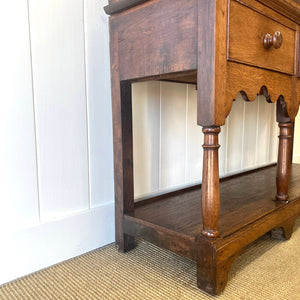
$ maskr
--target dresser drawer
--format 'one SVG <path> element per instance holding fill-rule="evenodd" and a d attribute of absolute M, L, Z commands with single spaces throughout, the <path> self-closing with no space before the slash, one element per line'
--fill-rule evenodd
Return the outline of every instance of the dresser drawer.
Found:
<path fill-rule="evenodd" d="M 295 43 L 296 33 L 293 29 L 288 27 L 257 10 L 237 1 L 233 0 L 230 2 L 229 21 L 228 44 L 228 60 L 234 61 L 263 68 L 277 71 L 288 74 L 295 74 Z M 273 45 L 268 49 L 265 48 L 263 44 L 264 37 L 267 33 L 273 35 L 277 31 L 281 32 L 282 42 L 280 48 L 276 49 Z"/>

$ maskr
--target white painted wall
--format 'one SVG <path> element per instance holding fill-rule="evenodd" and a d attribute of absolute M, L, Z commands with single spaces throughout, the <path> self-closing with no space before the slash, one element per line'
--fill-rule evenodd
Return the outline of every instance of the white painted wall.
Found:
<path fill-rule="evenodd" d="M 12 0 L 0 2 L 0 34 L 1 38 L 0 57 L 0 143 L 0 232 L 1 236 L 0 259 L 0 284 L 107 244 L 114 240 L 113 173 L 112 129 L 110 95 L 110 85 L 107 17 L 102 9 L 107 0 Z M 200 127 L 196 126 L 196 92 L 194 86 L 163 82 L 145 82 L 133 86 L 135 198 L 201 182 L 202 168 L 202 148 L 203 138 Z M 233 110 L 220 136 L 220 171 L 222 176 L 275 161 L 277 153 L 277 128 L 275 122 L 275 106 L 268 104 L 262 99 L 252 103 L 245 103 L 239 99 L 233 106 Z M 297 133 L 300 129 L 300 122 L 296 122 L 295 156 L 300 162 L 300 140 Z"/>
<path fill-rule="evenodd" d="M 296 163 L 300 163 L 300 114 L 299 112 L 296 118 L 295 127 L 294 148 L 293 151 L 293 161 Z"/>
<path fill-rule="evenodd" d="M 113 174 L 112 131 L 110 91 L 108 19 L 102 9 L 107 1 L 89 0 L 12 0 L 0 2 L 0 34 L 1 38 L 0 57 L 1 102 L 0 117 L 0 232 L 1 236 L 0 259 L 0 284 L 114 241 Z"/>
<path fill-rule="evenodd" d="M 135 195 L 137 199 L 143 198 L 150 194 L 159 194 L 165 191 L 201 182 L 202 176 L 202 152 L 203 136 L 201 128 L 196 123 L 197 92 L 194 85 L 163 82 L 146 82 L 133 85 L 134 161 L 135 183 Z M 278 127 L 275 119 L 276 105 L 267 103 L 261 95 L 255 102 L 246 102 L 239 96 L 233 105 L 231 113 L 222 127 L 219 139 L 220 146 L 219 165 L 221 177 L 272 163 L 277 160 L 278 134 Z"/>

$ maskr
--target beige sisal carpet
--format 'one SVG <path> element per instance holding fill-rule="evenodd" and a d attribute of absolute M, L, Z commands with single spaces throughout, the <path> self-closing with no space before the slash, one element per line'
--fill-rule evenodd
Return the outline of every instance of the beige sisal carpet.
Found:
<path fill-rule="evenodd" d="M 113 244 L 15 281 L 0 287 L 0 299 L 12 300 L 17 299 L 115 299 L 211 299 L 215 298 L 200 291 L 196 285 L 196 266 L 194 262 L 158 248 L 148 243 L 139 242 L 136 249 L 126 254 L 121 254 L 116 251 Z M 288 241 L 281 241 L 273 239 L 267 235 L 261 238 L 247 248 L 244 254 L 237 258 L 230 272 L 230 279 L 226 289 L 217 299 L 236 300 L 234 299 L 293 300 L 300 299 L 300 218 L 298 218 L 292 238 Z"/>

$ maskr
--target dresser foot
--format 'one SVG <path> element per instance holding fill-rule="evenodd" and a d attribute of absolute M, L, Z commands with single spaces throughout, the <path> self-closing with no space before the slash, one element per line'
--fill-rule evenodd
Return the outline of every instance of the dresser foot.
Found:
<path fill-rule="evenodd" d="M 294 226 L 296 219 L 297 218 L 291 218 L 279 226 L 274 228 L 271 232 L 271 236 L 274 238 L 282 240 L 287 240 L 291 238 L 293 231 Z"/>
<path fill-rule="evenodd" d="M 224 261 L 216 259 L 216 262 L 212 257 L 208 257 L 206 262 L 203 265 L 203 261 L 197 263 L 197 284 L 199 288 L 212 295 L 219 295 L 225 288 L 227 284 L 228 280 L 228 274 L 230 270 L 232 264 L 237 256 L 238 256 L 242 253 L 238 253 Z"/>
<path fill-rule="evenodd" d="M 116 240 L 115 245 L 116 249 L 120 252 L 124 253 L 129 251 L 135 248 L 135 238 L 132 236 L 125 234 L 124 235 L 122 240 Z"/>
<path fill-rule="evenodd" d="M 233 262 L 243 252 L 243 248 L 239 249 L 228 257 L 227 258 L 227 253 L 223 253 L 221 249 L 217 250 L 214 245 L 208 243 L 206 246 L 201 245 L 199 252 L 199 258 L 197 262 L 197 284 L 200 289 L 212 295 L 219 295 L 225 288 L 227 284 L 228 280 L 228 275 Z"/>

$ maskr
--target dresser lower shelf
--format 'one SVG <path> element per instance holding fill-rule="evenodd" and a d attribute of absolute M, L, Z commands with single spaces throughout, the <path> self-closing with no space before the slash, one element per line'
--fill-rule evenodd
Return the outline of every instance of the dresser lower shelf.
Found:
<path fill-rule="evenodd" d="M 124 215 L 123 224 L 123 229 L 126 234 L 141 238 L 159 246 L 196 261 L 198 265 L 198 287 L 212 294 L 219 294 L 224 288 L 227 281 L 227 276 L 231 263 L 241 252 L 243 248 L 267 232 L 272 231 L 274 237 L 281 236 L 287 239 L 291 236 L 294 223 L 296 219 L 300 214 L 300 164 L 292 164 L 289 193 L 289 203 L 275 201 L 276 186 L 275 182 L 276 174 L 276 166 L 272 166 L 237 175 L 221 180 L 220 184 L 221 202 L 221 207 L 219 224 L 220 236 L 215 239 L 204 238 L 201 234 L 202 227 L 201 204 L 201 186 L 185 189 L 136 203 L 134 211 Z"/>

